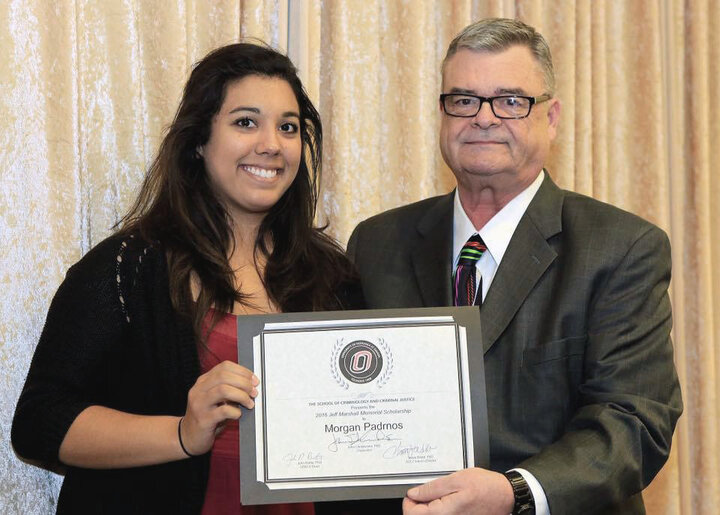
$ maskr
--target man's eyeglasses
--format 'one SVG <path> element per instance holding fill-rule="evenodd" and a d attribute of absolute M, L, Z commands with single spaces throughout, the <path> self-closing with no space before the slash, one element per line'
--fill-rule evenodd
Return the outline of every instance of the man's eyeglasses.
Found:
<path fill-rule="evenodd" d="M 547 94 L 536 97 L 513 95 L 507 95 L 491 97 L 484 97 L 466 94 L 452 94 L 440 94 L 440 100 L 446 114 L 456 117 L 475 117 L 481 109 L 484 102 L 488 102 L 495 117 L 502 119 L 520 119 L 529 116 L 533 105 L 544 102 L 552 98 L 552 96 Z"/>

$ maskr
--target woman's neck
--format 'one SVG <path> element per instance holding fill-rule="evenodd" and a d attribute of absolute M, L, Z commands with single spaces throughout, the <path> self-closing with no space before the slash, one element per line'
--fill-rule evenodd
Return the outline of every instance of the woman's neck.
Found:
<path fill-rule="evenodd" d="M 260 223 L 254 226 L 235 224 L 233 232 L 235 240 L 234 248 L 228 250 L 228 261 L 235 277 L 235 287 L 239 289 L 243 295 L 245 300 L 243 303 L 235 302 L 233 309 L 233 314 L 251 314 L 279 312 L 278 308 L 269 297 L 264 281 L 265 269 L 267 262 L 267 256 L 258 249 L 256 242 Z M 272 252 L 272 240 L 268 234 L 265 239 L 265 248 Z"/>

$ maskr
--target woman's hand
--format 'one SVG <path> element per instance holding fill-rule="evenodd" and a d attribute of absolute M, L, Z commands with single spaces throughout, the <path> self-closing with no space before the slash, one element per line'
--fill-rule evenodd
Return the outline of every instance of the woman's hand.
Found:
<path fill-rule="evenodd" d="M 65 464 L 78 467 L 107 469 L 152 465 L 187 458 L 187 454 L 181 447 L 178 437 L 179 420 L 176 416 L 154 415 L 150 416 L 127 413 L 101 406 L 93 405 L 82 411 L 72 423 L 59 449 L 59 460 Z M 216 366 L 198 379 L 189 392 L 186 413 L 180 427 L 183 444 L 189 454 L 202 454 L 210 450 L 215 439 L 216 429 L 228 420 L 237 420 L 242 414 L 240 406 L 250 410 L 254 405 L 253 399 L 257 394 L 258 378 L 248 369 L 232 362 L 226 361 Z"/>
<path fill-rule="evenodd" d="M 242 414 L 241 406 L 247 409 L 252 409 L 258 392 L 256 388 L 260 381 L 249 369 L 231 361 L 224 361 L 199 377 L 189 392 L 186 412 L 180 428 L 182 441 L 185 448 L 191 455 L 199 455 L 208 452 L 213 444 L 218 430 L 229 420 L 238 420 Z"/>

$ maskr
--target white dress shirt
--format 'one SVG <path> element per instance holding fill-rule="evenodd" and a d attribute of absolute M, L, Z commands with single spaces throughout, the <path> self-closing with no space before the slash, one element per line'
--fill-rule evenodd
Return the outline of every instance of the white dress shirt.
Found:
<path fill-rule="evenodd" d="M 476 273 L 482 278 L 481 285 L 483 290 L 476 292 L 482 295 L 481 300 L 485 299 L 498 267 L 522 216 L 542 184 L 545 174 L 541 171 L 532 184 L 515 197 L 497 213 L 479 230 L 473 226 L 462 205 L 457 190 L 454 199 L 453 235 L 453 271 L 457 266 L 461 249 L 472 235 L 478 233 L 488 249 L 476 263 Z M 523 469 L 513 469 L 520 473 L 529 485 L 535 501 L 536 515 L 549 515 L 550 511 L 545 493 L 537 479 L 528 471 Z"/>

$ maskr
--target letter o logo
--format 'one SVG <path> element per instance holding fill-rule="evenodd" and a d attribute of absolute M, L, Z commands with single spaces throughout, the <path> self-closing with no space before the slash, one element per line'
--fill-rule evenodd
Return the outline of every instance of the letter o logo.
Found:
<path fill-rule="evenodd" d="M 349 343 L 341 350 L 339 358 L 339 368 L 342 374 L 350 381 L 359 384 L 367 383 L 375 379 L 381 372 L 383 365 L 383 358 L 378 347 L 368 341 L 358 340 Z"/>
<path fill-rule="evenodd" d="M 352 356 L 352 360 L 351 364 L 350 369 L 354 374 L 361 374 L 366 371 L 369 370 L 372 365 L 373 357 L 372 353 L 366 350 L 362 350 L 357 352 Z"/>

